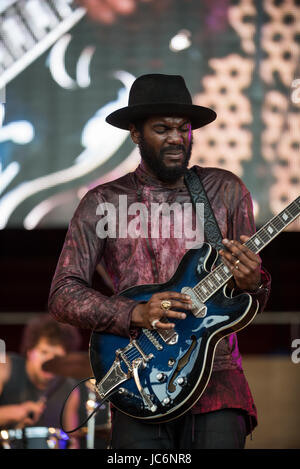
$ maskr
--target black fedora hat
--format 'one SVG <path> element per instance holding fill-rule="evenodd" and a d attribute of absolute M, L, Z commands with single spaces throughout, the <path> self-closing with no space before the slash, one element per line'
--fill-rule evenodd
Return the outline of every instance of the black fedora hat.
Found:
<path fill-rule="evenodd" d="M 129 125 L 141 119 L 157 115 L 165 116 L 174 115 L 187 117 L 191 120 L 192 128 L 196 129 L 206 125 L 215 120 L 216 114 L 212 109 L 192 104 L 192 99 L 182 76 L 176 75 L 152 74 L 147 74 L 137 78 L 132 85 L 129 95 L 128 106 L 115 111 L 106 117 L 106 121 L 110 124 L 121 129 L 129 130 Z"/>

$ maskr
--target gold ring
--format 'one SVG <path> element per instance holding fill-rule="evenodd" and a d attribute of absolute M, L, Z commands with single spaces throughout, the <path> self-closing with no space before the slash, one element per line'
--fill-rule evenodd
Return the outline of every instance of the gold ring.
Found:
<path fill-rule="evenodd" d="M 235 263 L 235 269 L 239 270 L 237 269 L 239 269 L 238 265 L 240 262 L 240 261 L 238 258 L 237 261 Z"/>
<path fill-rule="evenodd" d="M 171 307 L 171 301 L 169 300 L 162 300 L 161 303 L 161 309 L 165 310 L 169 310 Z"/>

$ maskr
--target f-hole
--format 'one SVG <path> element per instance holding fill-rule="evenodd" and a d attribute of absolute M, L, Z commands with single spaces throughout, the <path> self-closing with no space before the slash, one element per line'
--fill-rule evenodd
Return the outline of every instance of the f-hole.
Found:
<path fill-rule="evenodd" d="M 170 392 L 174 392 L 176 388 L 175 381 L 177 377 L 180 372 L 186 365 L 189 361 L 191 354 L 193 351 L 197 343 L 197 340 L 194 334 L 191 338 L 192 342 L 189 348 L 186 352 L 180 359 L 178 362 L 177 366 L 169 382 L 168 387 L 168 391 Z"/>

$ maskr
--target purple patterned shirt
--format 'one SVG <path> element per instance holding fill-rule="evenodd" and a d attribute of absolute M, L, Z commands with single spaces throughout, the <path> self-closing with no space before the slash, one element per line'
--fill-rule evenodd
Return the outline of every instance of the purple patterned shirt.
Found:
<path fill-rule="evenodd" d="M 120 216 L 120 196 L 126 196 L 127 207 L 135 203 L 143 203 L 150 210 L 151 204 L 174 203 L 184 204 L 192 202 L 184 182 L 174 189 L 167 188 L 158 180 L 147 174 L 141 164 L 136 170 L 114 181 L 98 186 L 87 193 L 80 203 L 70 223 L 67 235 L 52 283 L 49 300 L 49 312 L 59 321 L 68 323 L 78 327 L 102 331 L 129 337 L 131 332 L 131 313 L 137 302 L 117 294 L 123 290 L 136 285 L 166 282 L 172 276 L 187 248 L 186 237 L 159 237 L 128 236 L 120 237 L 120 217 L 116 216 L 116 232 L 105 238 L 99 236 L 99 222 L 103 214 L 103 204 L 112 204 Z M 194 412 L 208 412 L 223 408 L 239 408 L 245 410 L 252 419 L 252 429 L 256 424 L 256 411 L 249 387 L 243 372 L 236 334 L 231 334 L 220 341 L 217 345 L 212 374 L 207 388 L 193 409 Z M 196 170 L 200 176 L 221 231 L 224 238 L 240 240 L 240 235 L 252 235 L 255 231 L 251 195 L 239 178 L 230 172 L 216 168 L 202 168 L 197 166 Z M 100 261 L 104 263 L 114 286 L 114 294 L 109 297 L 92 288 L 92 279 L 97 265 Z M 270 287 L 270 275 L 262 268 L 262 279 L 263 287 L 254 296 L 259 302 L 261 312 L 268 298 Z M 195 227 L 195 211 L 192 216 Z M 129 214 L 127 222 L 133 221 Z M 148 227 L 152 223 L 148 217 Z"/>

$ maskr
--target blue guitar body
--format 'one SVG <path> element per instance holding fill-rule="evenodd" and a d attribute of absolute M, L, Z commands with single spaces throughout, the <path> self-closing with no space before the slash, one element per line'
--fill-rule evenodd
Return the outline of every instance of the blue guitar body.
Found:
<path fill-rule="evenodd" d="M 214 292 L 206 302 L 199 306 L 196 314 L 186 310 L 187 317 L 183 320 L 171 320 L 176 323 L 175 330 L 161 335 L 159 330 L 150 330 L 142 329 L 135 341 L 115 335 L 93 332 L 90 341 L 90 359 L 96 382 L 96 386 L 101 399 L 111 395 L 110 400 L 114 406 L 130 416 L 149 422 L 163 422 L 171 420 L 181 415 L 194 405 L 206 388 L 211 374 L 216 344 L 225 336 L 244 327 L 252 321 L 258 309 L 258 303 L 246 292 L 233 297 L 226 289 L 226 283 Z M 136 286 L 123 291 L 122 295 L 140 302 L 147 302 L 154 293 L 166 291 L 180 292 L 185 287 L 193 288 L 202 283 L 212 271 L 218 256 L 217 251 L 205 242 L 201 248 L 187 251 L 171 279 L 167 283 Z"/>

